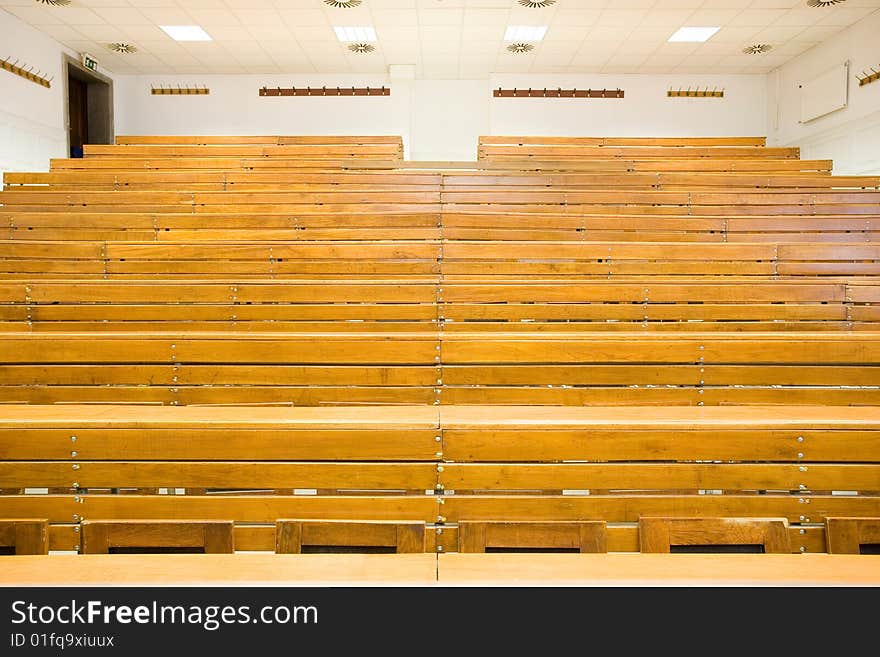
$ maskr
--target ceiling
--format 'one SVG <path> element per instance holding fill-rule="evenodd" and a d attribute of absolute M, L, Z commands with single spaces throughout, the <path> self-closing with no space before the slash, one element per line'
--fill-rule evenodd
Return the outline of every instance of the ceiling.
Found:
<path fill-rule="evenodd" d="M 559 0 L 549 8 L 523 8 L 514 0 L 364 0 L 360 6 L 346 9 L 329 7 L 321 0 L 75 0 L 67 7 L 45 6 L 34 0 L 0 0 L 0 6 L 76 51 L 91 53 L 106 69 L 119 74 L 158 74 L 385 73 L 389 64 L 416 64 L 421 78 L 482 78 L 493 73 L 766 73 L 880 8 L 880 0 L 849 0 L 831 7 L 811 8 L 805 0 Z M 333 33 L 332 25 L 374 25 L 378 36 L 374 53 L 351 54 Z M 529 53 L 516 55 L 507 52 L 503 37 L 506 25 L 549 25 L 545 38 Z M 200 24 L 213 38 L 212 42 L 178 43 L 169 38 L 158 25 Z M 720 26 L 721 30 L 705 43 L 666 43 L 676 29 L 685 26 Z M 126 42 L 139 48 L 136 54 L 120 55 L 106 49 L 109 42 Z M 743 55 L 742 48 L 757 43 L 773 44 L 772 51 L 759 55 Z"/>

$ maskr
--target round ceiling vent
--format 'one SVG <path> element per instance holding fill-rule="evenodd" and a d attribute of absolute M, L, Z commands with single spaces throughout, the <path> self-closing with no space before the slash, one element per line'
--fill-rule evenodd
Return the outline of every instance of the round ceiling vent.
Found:
<path fill-rule="evenodd" d="M 742 52 L 746 54 L 752 55 L 765 53 L 771 50 L 773 46 L 769 44 L 756 44 L 744 48 Z"/>
<path fill-rule="evenodd" d="M 507 50 L 512 53 L 517 54 L 522 54 L 530 52 L 534 49 L 534 45 L 527 43 L 514 43 L 507 46 Z"/>
<path fill-rule="evenodd" d="M 37 0 L 38 4 L 43 4 L 51 6 L 69 6 L 73 0 Z"/>
<path fill-rule="evenodd" d="M 835 5 L 840 4 L 847 0 L 808 0 L 807 5 L 811 7 L 818 8 L 826 7 Z"/>
<path fill-rule="evenodd" d="M 356 7 L 362 4 L 362 0 L 324 0 L 325 4 L 331 7 L 338 8 L 351 8 Z"/>
<path fill-rule="evenodd" d="M 518 4 L 524 7 L 529 8 L 545 8 L 555 4 L 557 0 L 518 0 Z"/>
<path fill-rule="evenodd" d="M 115 43 L 111 43 L 107 45 L 108 49 L 115 52 L 125 54 L 130 54 L 138 52 L 138 48 L 132 44 L 117 42 Z"/>
<path fill-rule="evenodd" d="M 376 49 L 374 46 L 368 43 L 353 43 L 348 45 L 348 49 L 352 52 L 360 54 L 364 54 L 372 52 Z"/>

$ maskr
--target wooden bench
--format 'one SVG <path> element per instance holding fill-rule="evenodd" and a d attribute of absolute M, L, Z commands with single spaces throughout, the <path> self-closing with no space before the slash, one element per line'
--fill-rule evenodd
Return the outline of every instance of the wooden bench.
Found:
<path fill-rule="evenodd" d="M 726 548 L 747 548 L 752 547 L 763 553 L 791 553 L 792 549 L 787 519 L 697 518 L 642 518 L 639 522 L 640 550 L 644 553 L 693 551 L 694 547 L 701 551 L 719 551 Z"/>
<path fill-rule="evenodd" d="M 787 518 L 794 551 L 825 551 L 824 518 L 880 516 L 880 456 L 875 435 L 880 419 L 874 408 L 768 407 L 670 408 L 582 408 L 486 407 L 253 408 L 229 407 L 46 406 L 0 405 L 0 487 L 20 491 L 2 497 L 3 516 L 28 518 L 40 513 L 52 522 L 51 549 L 74 549 L 80 542 L 80 520 L 234 520 L 236 550 L 273 550 L 278 519 L 419 522 L 429 524 L 423 534 L 426 550 L 455 551 L 462 540 L 462 522 L 607 521 L 607 550 L 638 551 L 638 522 L 643 516 Z M 540 525 L 531 539 L 526 529 L 507 530 L 521 538 L 510 547 L 540 546 L 552 531 Z M 357 546 L 352 528 L 342 523 L 336 530 Z M 112 492 L 128 488 L 155 492 L 121 495 Z M 40 487 L 57 492 L 47 495 L 32 492 Z M 559 536 L 546 547 L 560 547 Z"/>
<path fill-rule="evenodd" d="M 81 551 L 85 554 L 173 552 L 234 553 L 233 523 L 220 521 L 179 521 L 144 520 L 132 521 L 119 520 L 107 521 L 92 521 L 86 520 L 81 523 L 82 544 Z"/>
<path fill-rule="evenodd" d="M 49 544 L 49 522 L 45 519 L 28 519 L 23 518 L 14 520 L 0 519 L 0 554 L 31 555 L 43 555 L 48 554 Z"/>
<path fill-rule="evenodd" d="M 844 554 L 858 554 L 864 552 L 869 552 L 877 553 L 880 542 L 880 518 L 826 518 L 827 549 L 829 553 Z"/>
<path fill-rule="evenodd" d="M 469 553 L 500 552 L 560 552 L 603 553 L 607 551 L 606 523 L 602 521 L 568 522 L 563 521 L 549 522 L 523 521 L 514 522 L 498 521 L 477 522 L 471 521 L 458 522 L 458 551 Z"/>
<path fill-rule="evenodd" d="M 379 552 L 402 553 L 425 553 L 427 527 L 425 522 L 322 520 L 297 520 L 281 519 L 276 522 L 275 553 L 345 553 L 358 552 L 375 553 Z"/>

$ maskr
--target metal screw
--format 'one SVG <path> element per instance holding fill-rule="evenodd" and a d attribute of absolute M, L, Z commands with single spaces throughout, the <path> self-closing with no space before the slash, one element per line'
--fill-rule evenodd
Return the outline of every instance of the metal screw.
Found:
<path fill-rule="evenodd" d="M 439 545 L 437 547 L 437 551 L 440 552 L 444 551 L 443 550 L 443 547 Z"/>
<path fill-rule="evenodd" d="M 436 530 L 436 534 L 439 535 L 443 533 L 443 532 L 442 528 L 437 528 Z"/>
<path fill-rule="evenodd" d="M 80 532 L 80 528 L 79 526 L 75 526 L 74 529 L 75 532 L 78 533 Z M 76 546 L 77 552 L 80 546 Z"/>
<path fill-rule="evenodd" d="M 77 438 L 77 436 L 76 435 L 72 435 L 70 438 L 70 439 L 72 442 L 76 442 Z"/>
<path fill-rule="evenodd" d="M 76 457 L 78 453 L 75 451 L 71 451 L 70 455 L 72 456 L 70 457 Z"/>
<path fill-rule="evenodd" d="M 799 469 L 799 471 L 804 472 L 808 469 L 804 466 L 800 466 Z"/>
<path fill-rule="evenodd" d="M 796 440 L 798 441 L 796 442 L 802 443 L 804 440 L 803 436 L 798 436 Z"/>
<path fill-rule="evenodd" d="M 804 515 L 800 515 L 802 516 L 799 516 L 799 520 L 802 521 L 806 520 Z"/>
<path fill-rule="evenodd" d="M 443 490 L 444 486 L 442 485 L 444 484 L 438 483 L 435 485 L 435 489 L 438 490 Z"/>
<path fill-rule="evenodd" d="M 806 489 L 806 486 L 803 484 L 799 484 L 799 489 L 804 490 Z"/>
<path fill-rule="evenodd" d="M 797 458 L 802 459 L 804 456 L 805 455 L 801 452 L 800 451 L 797 455 Z"/>
<path fill-rule="evenodd" d="M 71 487 L 75 489 L 79 489 L 80 487 L 78 482 L 73 482 Z"/>
<path fill-rule="evenodd" d="M 441 442 L 442 439 L 441 436 L 435 436 L 435 442 Z"/>
<path fill-rule="evenodd" d="M 72 467 L 73 470 L 78 470 L 80 468 L 79 464 L 73 464 Z"/>
<path fill-rule="evenodd" d="M 438 459 L 439 458 L 443 456 L 443 452 L 438 452 L 440 451 L 436 452 L 435 451 L 435 455 Z"/>
<path fill-rule="evenodd" d="M 446 519 L 446 517 L 441 515 L 438 515 L 437 518 L 437 522 L 440 523 L 445 523 Z"/>
<path fill-rule="evenodd" d="M 78 514 L 73 514 L 72 519 L 75 521 L 77 521 L 79 518 Z"/>
<path fill-rule="evenodd" d="M 79 496 L 75 496 L 74 498 L 74 502 L 81 502 L 81 498 Z"/>
<path fill-rule="evenodd" d="M 804 546 L 800 546 L 799 550 L 803 553 L 806 552 L 806 547 Z"/>
<path fill-rule="evenodd" d="M 437 466 L 437 471 L 438 473 L 442 473 L 444 470 L 443 466 L 441 465 L 442 466 Z"/>
<path fill-rule="evenodd" d="M 806 529 L 800 529 L 799 532 L 799 534 L 804 535 L 806 533 L 805 530 Z"/>

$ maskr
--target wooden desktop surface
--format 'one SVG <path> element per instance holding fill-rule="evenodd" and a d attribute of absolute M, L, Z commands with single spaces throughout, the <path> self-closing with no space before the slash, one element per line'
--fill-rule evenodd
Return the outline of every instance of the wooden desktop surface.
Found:
<path fill-rule="evenodd" d="M 202 585 L 277 586 L 426 586 L 430 585 L 475 586 L 511 585 L 516 586 L 802 586 L 880 586 L 880 557 L 870 555 L 678 554 L 491 554 L 315 555 L 278 555 L 266 553 L 241 553 L 232 555 L 65 555 L 0 557 L 0 586 L 198 586 Z"/>

